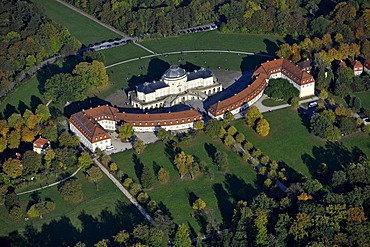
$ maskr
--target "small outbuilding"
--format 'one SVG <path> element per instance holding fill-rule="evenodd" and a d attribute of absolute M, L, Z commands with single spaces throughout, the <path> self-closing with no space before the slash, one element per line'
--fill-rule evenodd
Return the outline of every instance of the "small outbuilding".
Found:
<path fill-rule="evenodd" d="M 33 151 L 40 154 L 45 154 L 45 153 L 50 147 L 50 141 L 48 139 L 40 137 L 33 142 Z"/>

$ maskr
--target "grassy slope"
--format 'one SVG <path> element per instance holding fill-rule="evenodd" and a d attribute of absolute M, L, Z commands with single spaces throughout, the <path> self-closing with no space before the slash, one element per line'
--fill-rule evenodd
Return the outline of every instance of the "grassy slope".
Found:
<path fill-rule="evenodd" d="M 56 22 L 68 28 L 71 33 L 85 45 L 91 44 L 105 40 L 113 39 L 121 36 L 98 24 L 93 21 L 70 9 L 54 0 L 33 0 L 44 8 L 47 15 Z"/>
<path fill-rule="evenodd" d="M 211 139 L 202 133 L 189 144 L 180 146 L 184 151 L 197 157 L 201 160 L 207 163 L 210 168 L 214 171 L 214 179 L 201 175 L 193 181 L 188 177 L 181 180 L 178 175 L 177 171 L 167 155 L 168 153 L 165 146 L 160 142 L 149 145 L 142 155 L 138 157 L 140 162 L 152 169 L 155 182 L 154 188 L 147 192 L 158 203 L 163 203 L 174 218 L 176 223 L 184 223 L 188 222 L 196 232 L 204 230 L 204 226 L 197 223 L 196 219 L 190 215 L 192 214 L 191 204 L 194 200 L 193 196 L 202 198 L 206 203 L 208 208 L 214 210 L 214 215 L 218 222 L 229 223 L 232 212 L 232 205 L 233 199 L 238 200 L 241 198 L 251 198 L 255 193 L 255 186 L 256 174 L 249 165 L 243 163 L 236 153 L 230 150 L 226 150 L 224 145 L 218 140 Z M 212 143 L 216 149 L 227 153 L 229 164 L 229 170 L 230 174 L 225 174 L 218 171 L 209 156 L 205 148 L 205 143 Z M 113 158 L 121 168 L 126 173 L 136 181 L 139 181 L 136 170 L 140 170 L 140 168 L 135 168 L 134 155 L 132 151 L 128 151 L 114 154 Z M 166 184 L 160 184 L 154 174 L 161 166 L 170 172 L 170 181 Z M 238 192 L 242 186 L 245 191 L 245 196 L 238 195 Z"/>
<path fill-rule="evenodd" d="M 352 150 L 356 146 L 370 157 L 370 140 L 364 133 L 357 133 L 343 138 L 338 145 L 333 145 L 327 144 L 322 140 L 309 133 L 307 129 L 302 123 L 301 119 L 295 110 L 288 108 L 272 112 L 265 113 L 264 116 L 270 124 L 270 134 L 266 137 L 259 137 L 251 128 L 247 128 L 243 120 L 238 120 L 235 125 L 237 129 L 246 135 L 246 139 L 250 141 L 257 147 L 261 149 L 263 153 L 267 155 L 272 159 L 285 162 L 289 167 L 311 178 L 312 173 L 321 162 L 326 162 L 333 170 L 338 169 L 338 166 L 347 162 L 350 158 Z"/>
<path fill-rule="evenodd" d="M 104 223 L 111 224 L 112 229 L 132 229 L 132 223 L 144 221 L 141 215 L 136 209 L 113 184 L 105 175 L 102 180 L 97 185 L 98 191 L 94 184 L 87 182 L 82 173 L 77 174 L 79 183 L 81 181 L 84 194 L 84 201 L 77 205 L 70 204 L 62 199 L 58 191 L 56 186 L 40 191 L 40 198 L 44 199 L 49 198 L 55 202 L 57 208 L 51 213 L 45 216 L 41 219 L 30 219 L 30 221 L 26 222 L 22 219 L 19 221 L 15 221 L 8 218 L 5 207 L 0 207 L 0 236 L 6 235 L 10 232 L 15 230 L 22 231 L 27 223 L 32 223 L 37 229 L 41 229 L 42 225 L 50 223 L 53 220 L 58 220 L 62 217 L 68 217 L 73 225 L 75 227 L 82 230 L 86 227 L 81 217 L 83 213 L 90 215 L 98 221 L 102 223 L 107 220 L 100 217 L 103 210 L 110 212 L 115 217 L 119 217 L 114 221 Z M 21 195 L 20 198 L 23 209 L 27 207 L 28 201 L 31 200 L 31 194 Z"/>
<path fill-rule="evenodd" d="M 362 105 L 363 108 L 368 109 L 370 108 L 370 92 L 368 91 L 364 92 L 361 92 L 355 93 L 355 96 L 360 98 Z"/>
<path fill-rule="evenodd" d="M 282 42 L 281 38 L 277 36 L 267 35 L 243 34 L 221 33 L 217 31 L 210 31 L 208 32 L 204 32 L 184 35 L 156 40 L 149 40 L 142 43 L 143 45 L 156 52 L 163 52 L 187 50 L 210 49 L 231 50 L 260 53 L 261 52 L 275 55 L 274 52 L 279 48 L 276 46 Z"/>

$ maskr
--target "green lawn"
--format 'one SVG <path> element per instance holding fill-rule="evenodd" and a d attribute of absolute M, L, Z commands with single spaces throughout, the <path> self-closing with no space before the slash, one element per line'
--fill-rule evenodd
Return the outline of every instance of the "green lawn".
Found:
<path fill-rule="evenodd" d="M 103 238 L 108 238 L 115 234 L 122 229 L 131 230 L 136 223 L 145 222 L 145 220 L 134 206 L 130 204 L 126 197 L 122 194 L 105 175 L 102 180 L 98 182 L 97 187 L 93 184 L 88 182 L 83 174 L 79 173 L 77 176 L 79 182 L 81 182 L 84 193 L 84 201 L 77 205 L 70 204 L 62 199 L 58 191 L 56 186 L 40 191 L 39 195 L 41 199 L 49 198 L 55 202 L 56 208 L 51 214 L 44 215 L 42 219 L 31 219 L 27 222 L 22 219 L 19 221 L 15 221 L 8 218 L 5 207 L 0 207 L 0 236 L 5 236 L 14 230 L 23 231 L 26 225 L 31 223 L 36 229 L 42 229 L 44 235 L 50 234 L 48 231 L 52 225 L 59 228 L 57 232 L 62 233 L 77 229 L 82 231 L 81 240 L 90 243 L 89 246 Z M 31 199 L 31 194 L 19 196 L 24 210 Z M 64 223 L 67 219 L 72 225 Z"/>
<path fill-rule="evenodd" d="M 104 54 L 105 58 L 105 65 L 108 66 L 113 64 L 119 62 L 134 58 L 136 58 L 152 54 L 150 53 L 144 49 L 136 45 L 131 43 L 132 44 L 128 44 L 121 46 L 116 47 L 109 49 L 101 50 L 100 52 Z"/>
<path fill-rule="evenodd" d="M 224 53 L 206 53 L 198 52 L 200 53 L 167 55 L 150 58 L 141 59 L 127 63 L 118 65 L 107 69 L 107 72 L 112 85 L 97 95 L 104 98 L 119 89 L 125 88 L 129 86 L 132 87 L 136 85 L 155 80 L 159 80 L 164 72 L 168 69 L 170 65 L 179 65 L 188 71 L 192 71 L 203 67 L 208 68 L 214 71 L 219 70 L 245 71 L 253 69 L 259 64 L 267 60 L 267 58 L 265 57 L 240 55 Z M 114 61 L 117 60 L 118 55 L 114 55 Z M 106 53 L 106 60 L 110 60 L 108 55 Z"/>
<path fill-rule="evenodd" d="M 263 105 L 270 107 L 277 106 L 285 104 L 287 104 L 287 101 L 283 100 L 279 101 L 271 99 L 264 99 L 262 102 Z"/>
<path fill-rule="evenodd" d="M 168 148 L 161 142 L 149 145 L 142 155 L 136 156 L 131 150 L 115 154 L 112 157 L 122 170 L 136 181 L 140 181 L 136 172 L 141 170 L 139 164 L 141 163 L 147 166 L 152 170 L 154 178 L 154 188 L 147 192 L 158 204 L 163 204 L 169 211 L 176 223 L 188 223 L 195 232 L 204 231 L 204 225 L 191 216 L 192 212 L 191 204 L 198 197 L 202 198 L 206 203 L 208 208 L 214 211 L 214 217 L 225 226 L 229 225 L 233 210 L 233 203 L 240 199 L 250 199 L 256 194 L 256 174 L 251 167 L 241 160 L 238 154 L 233 151 L 226 149 L 224 145 L 218 140 L 209 138 L 204 133 L 199 133 L 195 140 L 186 145 L 180 144 L 180 146 L 186 153 L 191 154 L 208 164 L 214 173 L 214 178 L 212 179 L 204 175 L 199 175 L 194 181 L 187 177 L 181 180 L 176 170 L 169 157 L 172 153 L 172 148 Z M 229 162 L 229 173 L 225 174 L 217 170 L 209 155 L 217 150 L 223 151 L 227 154 Z M 160 184 L 157 180 L 155 175 L 159 169 L 159 167 L 163 167 L 170 172 L 170 181 L 166 184 Z"/>
<path fill-rule="evenodd" d="M 246 34 L 228 33 L 222 33 L 216 30 L 206 32 L 196 33 L 170 37 L 156 40 L 149 40 L 142 42 L 144 46 L 158 53 L 160 52 L 181 51 L 189 50 L 212 49 L 229 50 L 262 53 L 266 53 L 275 56 L 275 51 L 278 50 L 278 44 L 283 43 L 283 39 L 277 36 L 269 35 Z"/>
<path fill-rule="evenodd" d="M 113 39 L 121 36 L 102 26 L 86 17 L 70 9 L 54 0 L 34 0 L 34 2 L 38 4 L 44 8 L 46 15 L 52 19 L 56 22 L 64 26 L 78 39 L 85 45 L 91 44 L 105 40 Z"/>
<path fill-rule="evenodd" d="M 25 108 L 35 108 L 41 102 L 46 103 L 46 101 L 40 93 L 38 88 L 39 82 L 36 76 L 24 82 L 18 86 L 0 102 L 0 112 L 7 116 L 11 115 L 15 111 L 21 111 Z"/>
<path fill-rule="evenodd" d="M 363 108 L 368 109 L 370 108 L 370 92 L 368 91 L 364 91 L 366 92 L 362 92 L 354 93 L 356 97 L 360 98 L 361 102 Z"/>
<path fill-rule="evenodd" d="M 315 172 L 317 167 L 320 163 L 325 162 L 331 171 L 339 169 L 340 166 L 347 164 L 352 161 L 357 152 L 356 149 L 359 149 L 368 156 L 370 156 L 370 138 L 366 135 L 362 133 L 356 133 L 352 135 L 344 137 L 340 142 L 333 144 L 324 142 L 323 140 L 309 133 L 302 121 L 296 110 L 289 108 L 263 114 L 270 124 L 270 134 L 266 137 L 259 137 L 251 128 L 247 128 L 243 120 L 236 121 L 235 125 L 237 129 L 245 134 L 247 140 L 251 142 L 257 147 L 261 149 L 263 153 L 267 155 L 272 159 L 282 162 L 296 171 L 310 178 Z"/>

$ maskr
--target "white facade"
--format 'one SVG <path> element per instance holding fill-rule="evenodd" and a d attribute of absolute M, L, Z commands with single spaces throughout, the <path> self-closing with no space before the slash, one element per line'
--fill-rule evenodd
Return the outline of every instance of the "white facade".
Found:
<path fill-rule="evenodd" d="M 158 131 L 159 128 L 162 128 L 168 131 L 169 130 L 178 130 L 189 129 L 194 127 L 194 122 L 190 122 L 192 123 L 187 123 L 174 125 L 162 126 L 133 126 L 134 131 L 137 132 L 153 132 Z"/>
<path fill-rule="evenodd" d="M 109 120 L 105 119 L 103 120 L 99 120 L 97 121 L 104 129 L 109 130 L 115 131 L 116 129 L 116 122 L 113 120 Z"/>
<path fill-rule="evenodd" d="M 208 96 L 216 93 L 222 90 L 222 85 L 214 81 L 214 77 L 211 71 L 203 69 L 189 73 L 177 66 L 171 66 L 163 75 L 160 81 L 155 81 L 151 83 L 147 82 L 137 87 L 136 92 L 135 90 L 136 97 L 131 97 L 131 103 L 134 107 L 142 109 L 148 109 L 162 107 L 169 107 L 187 100 L 196 99 L 205 100 Z"/>
<path fill-rule="evenodd" d="M 86 147 L 93 152 L 97 151 L 99 149 L 103 151 L 107 148 L 105 147 L 111 146 L 111 140 L 108 134 L 107 134 L 109 138 L 101 141 L 92 142 L 85 137 L 74 125 L 75 124 L 70 123 L 70 129 L 79 139 L 82 144 Z"/>

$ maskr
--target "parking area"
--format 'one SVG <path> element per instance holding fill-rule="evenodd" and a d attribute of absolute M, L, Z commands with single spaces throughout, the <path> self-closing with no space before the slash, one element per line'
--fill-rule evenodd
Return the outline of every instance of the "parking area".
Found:
<path fill-rule="evenodd" d="M 179 33 L 185 34 L 188 33 L 192 33 L 208 31 L 214 30 L 218 28 L 216 24 L 215 23 L 211 23 L 211 24 L 199 26 L 189 28 L 180 30 Z"/>

